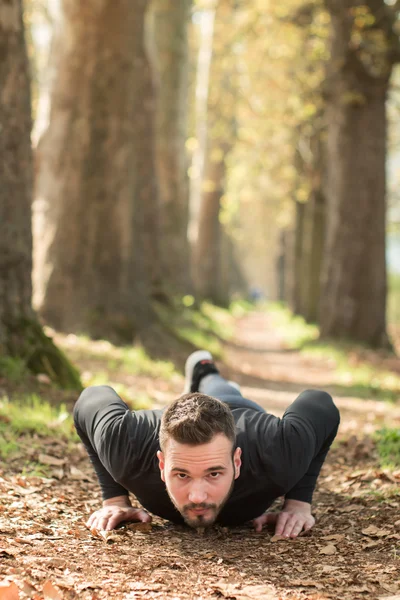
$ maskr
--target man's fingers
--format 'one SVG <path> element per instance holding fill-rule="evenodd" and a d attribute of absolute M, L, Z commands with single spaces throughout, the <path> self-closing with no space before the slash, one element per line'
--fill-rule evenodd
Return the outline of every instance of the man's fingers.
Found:
<path fill-rule="evenodd" d="M 276 535 L 284 535 L 284 530 L 285 532 L 286 525 L 291 516 L 287 513 L 281 512 L 278 517 L 275 532 Z"/>
<path fill-rule="evenodd" d="M 146 523 L 146 522 L 150 522 L 152 521 L 152 517 L 145 511 L 141 509 L 140 508 L 139 512 L 135 518 L 140 521 Z"/>
<path fill-rule="evenodd" d="M 304 523 L 302 520 L 294 525 L 292 530 L 289 534 L 289 535 L 291 538 L 295 538 L 299 535 L 303 528 L 304 524 Z"/>

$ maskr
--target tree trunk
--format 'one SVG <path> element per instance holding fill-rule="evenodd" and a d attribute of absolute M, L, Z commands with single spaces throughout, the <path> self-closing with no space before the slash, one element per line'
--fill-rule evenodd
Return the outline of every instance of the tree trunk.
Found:
<path fill-rule="evenodd" d="M 305 253 L 307 274 L 302 313 L 307 322 L 314 323 L 318 321 L 321 290 L 321 273 L 325 231 L 325 202 L 323 192 L 321 188 L 316 188 L 312 192 L 306 207 L 308 225 L 307 229 L 308 247 Z"/>
<path fill-rule="evenodd" d="M 0 181 L 0 355 L 21 358 L 34 373 L 47 373 L 51 378 L 65 387 L 81 388 L 78 374 L 61 353 L 45 335 L 37 322 L 31 305 L 32 293 L 31 273 L 32 263 L 31 201 L 32 193 L 32 157 L 30 139 L 31 125 L 30 83 L 22 17 L 21 0 L 0 0 Z"/>
<path fill-rule="evenodd" d="M 173 292 L 186 293 L 190 292 L 190 257 L 188 235 L 189 204 L 188 165 L 186 149 L 188 85 L 188 45 L 187 32 L 190 16 L 191 0 L 153 0 L 151 18 L 152 61 L 157 81 L 157 107 L 156 130 L 158 177 L 160 188 L 160 201 L 161 255 L 165 282 Z"/>
<path fill-rule="evenodd" d="M 208 157 L 205 172 L 205 180 L 199 216 L 198 237 L 194 255 L 195 275 L 195 289 L 199 297 L 208 299 L 217 304 L 224 304 L 225 298 L 221 298 L 220 289 L 222 228 L 219 217 L 221 207 L 220 202 L 224 193 L 226 170 L 224 149 L 213 144 L 208 151 Z"/>
<path fill-rule="evenodd" d="M 63 19 L 58 32 L 55 78 L 52 85 L 50 123 L 38 146 L 40 168 L 36 189 L 35 218 L 37 300 L 48 323 L 62 330 L 87 332 L 94 337 L 106 336 L 116 341 L 130 342 L 137 331 L 147 327 L 151 321 L 150 296 L 159 282 L 158 259 L 158 205 L 153 150 L 153 122 L 154 102 L 150 70 L 144 46 L 144 22 L 147 0 L 95 1 L 63 0 Z"/>
<path fill-rule="evenodd" d="M 392 65 L 390 61 L 387 35 L 377 20 L 371 34 L 364 27 L 364 19 L 355 19 L 358 1 L 336 0 L 327 2 L 332 18 L 331 58 L 327 94 L 328 141 L 327 146 L 327 231 L 323 272 L 321 310 L 321 333 L 323 337 L 347 338 L 378 347 L 388 345 L 385 311 L 386 299 L 385 220 L 386 99 Z"/>
<path fill-rule="evenodd" d="M 302 277 L 304 274 L 302 267 L 303 263 L 304 231 L 305 219 L 305 210 L 306 206 L 304 202 L 296 201 L 295 208 L 295 224 L 294 239 L 293 280 L 292 296 L 290 306 L 292 311 L 296 314 L 302 314 Z"/>
<path fill-rule="evenodd" d="M 210 78 L 211 83 L 208 100 L 207 133 L 206 156 L 199 214 L 197 239 L 195 244 L 193 268 L 195 289 L 199 297 L 208 299 L 215 303 L 225 305 L 227 301 L 226 287 L 222 285 L 221 271 L 222 265 L 222 226 L 220 222 L 221 201 L 226 189 L 227 158 L 233 146 L 236 133 L 236 122 L 235 118 L 236 106 L 236 60 L 232 51 L 233 37 L 232 32 L 234 23 L 235 9 L 227 2 L 221 2 L 216 9 L 215 29 Z"/>

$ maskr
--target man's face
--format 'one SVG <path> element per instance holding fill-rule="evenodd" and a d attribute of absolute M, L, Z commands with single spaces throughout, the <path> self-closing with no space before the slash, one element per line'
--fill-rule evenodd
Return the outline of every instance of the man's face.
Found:
<path fill-rule="evenodd" d="M 237 447 L 232 458 L 232 442 L 223 434 L 217 434 L 209 443 L 196 446 L 181 444 L 172 439 L 167 441 L 165 452 L 157 452 L 162 479 L 165 483 L 169 496 L 187 524 L 193 527 L 206 527 L 212 525 L 229 496 L 232 490 L 234 481 L 240 475 L 241 455 L 241 449 Z"/>

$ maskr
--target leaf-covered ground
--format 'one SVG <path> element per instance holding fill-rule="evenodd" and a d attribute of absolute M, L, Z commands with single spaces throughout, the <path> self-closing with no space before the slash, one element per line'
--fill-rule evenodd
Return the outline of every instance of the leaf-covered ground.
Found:
<path fill-rule="evenodd" d="M 342 414 L 340 434 L 320 477 L 314 501 L 314 511 L 317 522 L 311 534 L 295 540 L 272 542 L 272 530 L 257 534 L 249 527 L 227 529 L 216 527 L 201 536 L 197 532 L 155 519 L 151 528 L 132 525 L 117 530 L 107 541 L 90 533 L 84 525 L 85 518 L 100 505 L 99 492 L 82 446 L 50 438 L 41 442 L 40 450 L 35 446 L 0 467 L 0 583 L 0 600 L 21 598 L 82 599 L 164 599 L 299 600 L 400 598 L 400 471 L 381 469 L 378 465 L 376 449 L 371 434 L 381 426 L 400 427 L 400 405 L 334 395 Z M 286 351 L 266 316 L 255 313 L 239 322 L 235 343 L 227 347 L 225 373 L 236 378 L 243 386 L 243 393 L 279 415 L 301 389 L 314 386 L 335 391 L 333 370 L 326 361 L 306 358 L 298 353 Z M 23 476 L 24 466 L 38 454 L 48 469 L 47 478 Z M 157 381 L 157 390 L 163 389 L 161 404 L 178 395 L 182 382 L 175 378 L 167 383 Z"/>

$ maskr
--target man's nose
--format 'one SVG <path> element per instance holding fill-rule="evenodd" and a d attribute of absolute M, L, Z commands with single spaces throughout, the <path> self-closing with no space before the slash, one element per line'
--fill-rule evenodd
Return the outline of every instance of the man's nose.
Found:
<path fill-rule="evenodd" d="M 204 486 L 199 483 L 193 483 L 190 489 L 188 497 L 189 501 L 194 504 L 198 504 L 206 502 L 207 498 L 207 493 L 204 487 Z"/>

